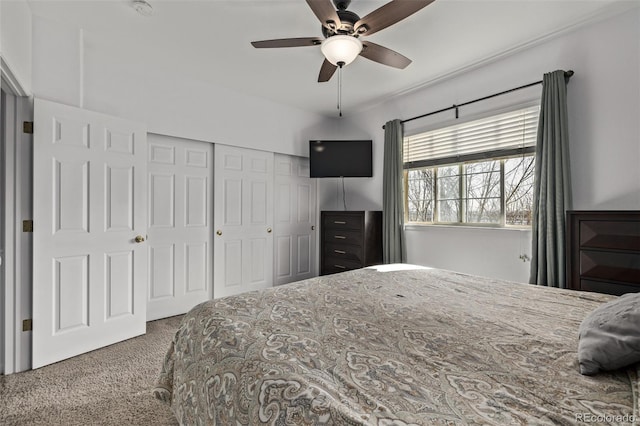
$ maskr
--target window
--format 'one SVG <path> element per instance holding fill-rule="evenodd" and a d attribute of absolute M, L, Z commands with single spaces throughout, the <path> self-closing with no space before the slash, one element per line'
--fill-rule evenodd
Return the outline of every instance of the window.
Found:
<path fill-rule="evenodd" d="M 407 223 L 483 224 L 498 226 L 527 226 L 531 225 L 535 158 L 534 156 L 539 106 L 533 106 L 519 110 L 411 136 L 404 138 L 405 178 L 405 218 Z"/>

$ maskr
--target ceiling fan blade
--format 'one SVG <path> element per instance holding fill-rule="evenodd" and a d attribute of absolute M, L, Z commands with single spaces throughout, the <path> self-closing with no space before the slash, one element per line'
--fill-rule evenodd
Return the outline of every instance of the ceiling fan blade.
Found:
<path fill-rule="evenodd" d="M 338 67 L 334 65 L 327 60 L 325 59 L 321 67 L 320 72 L 318 78 L 318 82 L 325 82 L 329 81 L 335 72 L 337 68 Z"/>
<path fill-rule="evenodd" d="M 256 48 L 273 48 L 296 47 L 313 46 L 320 45 L 323 39 L 316 37 L 304 37 L 300 38 L 292 38 L 278 39 L 258 41 L 250 42 Z"/>
<path fill-rule="evenodd" d="M 404 19 L 435 1 L 433 0 L 394 0 L 375 10 L 359 20 L 354 26 L 355 32 L 364 35 L 370 35 L 388 27 Z"/>
<path fill-rule="evenodd" d="M 377 44 L 367 41 L 363 42 L 363 49 L 360 53 L 361 56 L 373 61 L 396 68 L 403 69 L 407 67 L 412 61 L 399 53 Z"/>
<path fill-rule="evenodd" d="M 335 30 L 341 26 L 341 21 L 330 0 L 306 0 L 308 5 L 312 10 L 323 26 L 324 26 L 331 30 Z"/>

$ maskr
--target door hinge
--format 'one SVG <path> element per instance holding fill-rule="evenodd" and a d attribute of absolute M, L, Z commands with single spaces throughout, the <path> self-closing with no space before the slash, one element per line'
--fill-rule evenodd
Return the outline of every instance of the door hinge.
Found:
<path fill-rule="evenodd" d="M 23 124 L 23 133 L 28 134 L 33 134 L 34 123 L 31 121 L 24 121 Z"/>
<path fill-rule="evenodd" d="M 33 220 L 23 220 L 23 232 L 33 232 Z"/>
<path fill-rule="evenodd" d="M 28 331 L 32 331 L 32 319 L 24 319 L 22 325 L 22 330 L 23 332 Z"/>

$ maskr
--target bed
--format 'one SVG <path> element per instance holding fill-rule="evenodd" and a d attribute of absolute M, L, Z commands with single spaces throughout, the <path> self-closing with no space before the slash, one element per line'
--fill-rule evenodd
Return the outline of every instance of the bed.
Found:
<path fill-rule="evenodd" d="M 186 314 L 166 355 L 154 394 L 168 403 L 181 425 L 211 424 L 340 425 L 574 424 L 584 422 L 604 424 L 632 424 L 638 417 L 638 365 L 592 376 L 580 375 L 576 353 L 578 327 L 587 314 L 615 296 L 541 287 L 405 265 L 399 268 L 365 268 L 205 302 Z"/>

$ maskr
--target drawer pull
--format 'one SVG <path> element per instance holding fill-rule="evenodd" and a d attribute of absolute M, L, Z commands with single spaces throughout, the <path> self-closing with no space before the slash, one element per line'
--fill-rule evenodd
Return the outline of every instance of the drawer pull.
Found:
<path fill-rule="evenodd" d="M 340 250 L 336 250 L 338 249 L 334 250 L 334 253 L 341 254 L 346 254 L 346 251 Z"/>
<path fill-rule="evenodd" d="M 346 236 L 339 235 L 335 235 L 334 238 L 337 239 L 346 239 Z"/>
<path fill-rule="evenodd" d="M 342 269 L 346 269 L 346 267 L 342 265 L 339 265 L 335 264 L 334 267 L 337 268 Z"/>
<path fill-rule="evenodd" d="M 339 221 L 335 220 L 334 223 L 335 224 L 345 225 L 346 223 L 346 221 Z"/>

